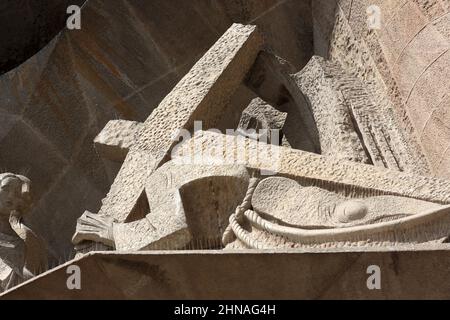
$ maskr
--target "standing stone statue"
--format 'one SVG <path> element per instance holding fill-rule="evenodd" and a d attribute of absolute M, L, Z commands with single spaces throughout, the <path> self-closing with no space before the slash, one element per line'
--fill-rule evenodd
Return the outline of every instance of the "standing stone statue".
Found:
<path fill-rule="evenodd" d="M 31 203 L 30 189 L 31 183 L 29 179 L 23 176 L 8 173 L 0 174 L 0 290 L 4 291 L 22 282 L 47 269 L 47 262 L 46 247 L 43 241 L 23 223 L 23 216 L 30 211 Z"/>

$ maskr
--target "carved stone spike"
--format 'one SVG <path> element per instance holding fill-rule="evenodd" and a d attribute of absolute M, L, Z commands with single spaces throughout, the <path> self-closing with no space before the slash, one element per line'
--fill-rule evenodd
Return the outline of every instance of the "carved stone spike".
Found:
<path fill-rule="evenodd" d="M 106 126 L 94 140 L 95 147 L 101 156 L 107 159 L 118 162 L 122 162 L 124 161 L 129 150 L 135 141 L 136 135 L 142 126 L 142 123 L 132 121 L 118 120 L 113 120 L 108 122 Z"/>
<path fill-rule="evenodd" d="M 0 287 L 1 290 L 6 290 L 33 276 L 47 270 L 47 259 L 46 246 L 42 239 L 38 236 L 24 224 L 23 217 L 28 213 L 31 208 L 31 200 L 30 191 L 31 183 L 29 179 L 20 175 L 6 173 L 0 175 L 0 243 Z"/>

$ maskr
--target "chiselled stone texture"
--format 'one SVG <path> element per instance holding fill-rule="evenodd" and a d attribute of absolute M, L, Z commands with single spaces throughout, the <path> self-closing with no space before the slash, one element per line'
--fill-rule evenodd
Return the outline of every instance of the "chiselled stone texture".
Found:
<path fill-rule="evenodd" d="M 327 156 L 335 156 L 342 160 L 346 160 L 367 163 L 371 163 L 369 156 L 365 153 L 363 141 L 360 140 L 357 131 L 359 128 L 354 116 L 354 111 L 347 95 L 338 88 L 339 76 L 336 72 L 337 67 L 326 63 L 323 58 L 317 57 L 313 57 L 306 67 L 298 74 L 294 78 L 302 91 L 308 99 L 319 133 L 321 154 Z"/>
<path fill-rule="evenodd" d="M 47 270 L 47 252 L 45 242 L 30 229 L 24 222 L 24 218 L 29 212 L 32 206 L 31 187 L 31 181 L 26 177 L 9 173 L 0 174 L 0 291 L 6 290 L 34 276 Z"/>
<path fill-rule="evenodd" d="M 289 140 L 289 144 L 294 148 L 317 153 L 320 153 L 320 147 L 319 134 L 312 114 L 305 97 L 294 80 L 291 75 L 296 73 L 296 68 L 292 66 L 289 62 L 270 52 L 266 51 L 262 51 L 258 56 L 246 82 L 248 86 L 264 100 L 276 107 L 278 110 L 287 114 L 284 131 Z"/>
<path fill-rule="evenodd" d="M 348 247 L 393 246 L 444 242 L 450 235 L 450 207 L 424 201 L 398 196 L 382 196 L 355 198 L 343 196 L 331 191 L 316 187 L 302 186 L 293 180 L 279 177 L 273 177 L 262 180 L 253 191 L 251 202 L 253 209 L 245 211 L 242 217 L 234 215 L 230 218 L 231 229 L 237 238 L 233 243 L 226 242 L 227 248 L 235 248 L 244 247 L 256 249 L 317 247 L 324 248 Z"/>
<path fill-rule="evenodd" d="M 328 10 L 334 21 L 324 34 L 330 34 L 329 58 L 342 64 L 345 69 L 353 73 L 366 83 L 377 98 L 377 104 L 387 119 L 392 118 L 392 126 L 397 131 L 396 144 L 401 152 L 405 153 L 405 157 L 412 157 L 407 167 L 409 171 L 420 170 L 420 174 L 431 173 L 438 177 L 445 178 L 449 177 L 448 154 L 448 128 L 444 125 L 448 120 L 448 81 L 441 81 L 447 77 L 449 66 L 449 8 L 448 1 L 395 0 L 361 1 L 341 0 L 336 2 L 336 11 Z M 367 7 L 375 4 L 382 10 L 381 30 L 370 30 L 367 26 Z M 325 1 L 320 1 L 316 5 L 315 15 L 323 14 L 321 3 Z"/>
<path fill-rule="evenodd" d="M 111 120 L 94 140 L 96 150 L 99 152 L 102 157 L 109 159 L 113 161 L 122 162 L 124 161 L 129 150 L 135 141 L 138 133 L 142 126 L 142 124 L 138 122 L 121 120 Z"/>
<path fill-rule="evenodd" d="M 195 120 L 203 120 L 207 122 L 218 114 L 221 109 L 225 107 L 234 91 L 240 86 L 262 46 L 262 39 L 255 27 L 234 24 L 199 61 L 152 113 L 145 123 L 136 142 L 132 147 L 108 195 L 103 201 L 103 205 L 99 213 L 113 216 L 119 221 L 124 221 L 131 211 L 143 189 L 148 178 L 170 153 L 172 148 L 176 143 L 180 129 L 192 129 Z"/>
<path fill-rule="evenodd" d="M 326 228 L 346 227 L 388 221 L 442 207 L 442 205 L 421 200 L 396 196 L 384 196 L 368 197 L 357 200 L 317 187 L 303 186 L 291 179 L 276 177 L 268 177 L 259 183 L 252 197 L 252 206 L 254 210 L 266 217 L 282 221 L 287 225 L 299 227 Z"/>
<path fill-rule="evenodd" d="M 137 219 L 123 223 L 107 216 L 85 213 L 79 220 L 73 242 L 77 245 L 82 245 L 83 241 L 92 241 L 103 244 L 119 251 L 157 249 L 161 250 L 190 248 L 195 249 L 211 249 L 220 247 L 220 240 L 224 231 L 228 224 L 228 218 L 238 204 L 242 201 L 248 184 L 248 173 L 245 167 L 241 165 L 219 166 L 206 162 L 195 164 L 186 163 L 180 161 L 171 161 L 162 166 L 150 177 L 145 186 L 146 196 L 151 212 Z"/>
<path fill-rule="evenodd" d="M 402 159 L 402 154 L 396 152 L 397 147 L 394 143 L 388 121 L 381 116 L 376 103 L 376 99 L 359 79 L 353 75 L 346 73 L 338 63 L 326 61 L 322 58 L 315 56 L 303 70 L 295 76 L 296 81 L 310 102 L 313 113 L 320 132 L 322 155 L 336 155 L 344 160 L 349 160 L 373 164 L 377 166 L 403 171 L 403 166 L 411 159 Z"/>
<path fill-rule="evenodd" d="M 290 146 L 289 142 L 283 132 L 283 129 L 286 123 L 287 113 L 281 112 L 277 110 L 272 106 L 259 98 L 255 98 L 243 112 L 238 127 L 238 133 L 245 136 L 261 141 L 261 139 L 268 143 L 279 145 Z"/>
<path fill-rule="evenodd" d="M 338 160 L 332 157 L 327 157 L 299 150 L 269 145 L 240 137 L 232 137 L 215 133 L 202 131 L 197 133 L 193 138 L 176 151 L 182 156 L 193 155 L 215 155 L 219 163 L 229 161 L 229 154 L 240 154 L 239 159 L 234 159 L 252 169 L 269 171 L 274 170 L 279 175 L 291 178 L 309 185 L 329 189 L 344 195 L 352 195 L 356 197 L 363 197 L 383 195 L 395 195 L 444 204 L 450 204 L 450 181 L 423 176 L 417 176 L 410 173 L 405 173 L 364 164 Z"/>
<path fill-rule="evenodd" d="M 155 172 L 146 183 L 146 192 L 152 212 L 145 218 L 134 222 L 124 224 L 118 223 L 114 225 L 114 232 L 115 248 L 122 251 L 131 250 L 160 249 L 181 249 L 192 243 L 192 248 L 202 248 L 207 249 L 207 244 L 210 243 L 217 246 L 224 231 L 228 224 L 228 217 L 242 200 L 246 190 L 248 178 L 248 173 L 244 167 L 239 165 L 219 166 L 204 164 L 192 165 L 174 162 L 168 162 Z"/>
<path fill-rule="evenodd" d="M 28 221 L 48 242 L 50 254 L 54 263 L 68 258 L 73 250 L 71 239 L 78 218 L 86 210 L 97 212 L 119 169 L 115 163 L 101 158 L 94 148 L 93 140 L 110 120 L 117 119 L 144 121 L 161 101 L 200 58 L 234 22 L 257 24 L 265 34 L 266 42 L 279 54 L 299 68 L 304 65 L 312 54 L 310 0 L 290 0 L 275 6 L 278 0 L 218 1 L 213 2 L 168 0 L 142 1 L 116 0 L 112 1 L 88 0 L 82 7 L 81 30 L 62 30 L 68 17 L 66 11 L 68 4 L 82 4 L 83 0 L 29 0 L 25 1 L 7 0 L 0 4 L 2 46 L 0 50 L 0 65 L 27 60 L 11 71 L 0 75 L 0 170 L 24 173 L 34 182 L 35 204 Z M 29 58 L 38 47 L 44 47 L 39 53 Z M 59 32 L 54 39 L 48 37 Z M 44 31 L 42 26 L 52 26 Z M 27 53 L 19 49 L 24 46 Z"/>
<path fill-rule="evenodd" d="M 12 291 L 1 297 L 3 299 L 48 299 L 52 300 L 103 299 L 135 299 L 139 300 L 158 299 L 243 300 L 304 299 L 441 299 L 450 299 L 450 257 L 448 253 L 449 245 L 432 246 L 428 245 L 415 247 L 349 249 L 269 250 L 265 251 L 247 250 L 238 252 L 226 251 L 208 251 L 200 253 L 173 252 L 143 252 L 129 253 L 105 252 L 93 253 L 59 267 Z M 82 290 L 67 290 L 67 268 L 74 264 L 81 268 L 84 280 Z M 382 290 L 368 290 L 367 285 L 368 274 L 364 271 L 375 261 L 382 271 Z"/>

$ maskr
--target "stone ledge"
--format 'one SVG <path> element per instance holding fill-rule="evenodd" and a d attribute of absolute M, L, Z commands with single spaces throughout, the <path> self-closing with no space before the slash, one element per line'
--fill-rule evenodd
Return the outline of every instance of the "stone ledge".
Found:
<path fill-rule="evenodd" d="M 400 248 L 380 248 L 347 250 L 269 251 L 163 251 L 128 253 L 100 252 L 89 254 L 60 266 L 3 294 L 1 299 L 205 299 L 450 299 L 450 293 L 450 245 L 431 246 L 423 245 Z M 65 270 L 71 265 L 78 265 L 81 270 L 81 290 L 68 290 L 66 286 L 68 275 Z M 369 290 L 366 285 L 369 275 L 366 271 L 370 265 L 378 265 L 381 270 L 381 290 Z"/>

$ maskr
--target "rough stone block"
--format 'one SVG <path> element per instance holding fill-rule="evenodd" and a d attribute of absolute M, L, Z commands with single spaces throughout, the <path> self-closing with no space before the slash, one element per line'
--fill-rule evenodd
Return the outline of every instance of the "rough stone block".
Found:
<path fill-rule="evenodd" d="M 121 120 L 111 120 L 94 140 L 96 150 L 100 153 L 101 156 L 110 160 L 118 162 L 122 162 L 124 161 L 129 150 L 136 140 L 136 135 L 143 125 L 137 122 Z"/>
<path fill-rule="evenodd" d="M 104 200 L 100 213 L 113 216 L 120 221 L 124 221 L 133 208 L 149 177 L 166 159 L 175 143 L 178 132 L 182 129 L 191 129 L 195 120 L 207 120 L 213 118 L 225 107 L 232 94 L 243 81 L 254 62 L 262 44 L 262 39 L 255 26 L 246 26 L 235 23 L 197 63 L 153 112 L 146 121 L 137 141 L 132 147 L 108 195 Z"/>

